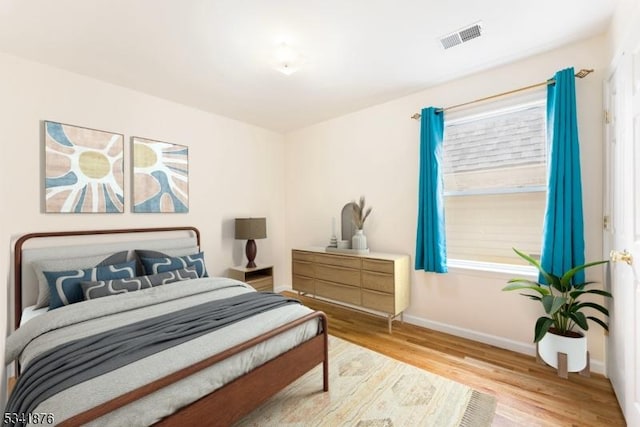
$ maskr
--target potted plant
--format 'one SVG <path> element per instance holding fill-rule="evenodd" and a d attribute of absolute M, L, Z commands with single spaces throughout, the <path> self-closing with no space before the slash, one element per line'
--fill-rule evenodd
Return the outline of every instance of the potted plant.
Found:
<path fill-rule="evenodd" d="M 533 291 L 535 294 L 523 293 L 522 295 L 542 304 L 545 314 L 536 320 L 534 332 L 534 342 L 538 344 L 538 353 L 545 362 L 558 369 L 558 353 L 563 353 L 567 355 L 567 372 L 573 372 L 582 371 L 587 365 L 587 348 L 586 337 L 582 331 L 588 330 L 590 321 L 594 322 L 608 331 L 608 326 L 604 321 L 584 312 L 590 309 L 607 316 L 610 314 L 604 306 L 594 302 L 580 300 L 583 295 L 598 295 L 611 298 L 611 293 L 598 289 L 585 289 L 596 282 L 574 283 L 575 274 L 590 267 L 606 263 L 609 261 L 598 261 L 576 266 L 565 272 L 560 276 L 545 271 L 538 261 L 514 248 L 515 252 L 530 264 L 536 267 L 548 284 L 544 284 L 530 280 L 517 278 L 509 280 L 507 286 L 503 288 L 504 291 L 523 290 Z"/>
<path fill-rule="evenodd" d="M 356 232 L 352 238 L 352 248 L 358 250 L 367 250 L 367 245 L 366 237 L 363 233 L 363 226 L 365 221 L 373 209 L 371 207 L 365 208 L 365 197 L 361 195 L 359 203 L 353 202 L 352 203 L 353 222 L 356 228 Z"/>

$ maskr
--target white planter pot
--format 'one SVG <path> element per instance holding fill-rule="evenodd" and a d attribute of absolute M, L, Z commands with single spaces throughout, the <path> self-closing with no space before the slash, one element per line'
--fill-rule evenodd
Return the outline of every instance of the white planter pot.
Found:
<path fill-rule="evenodd" d="M 568 372 L 581 372 L 587 365 L 587 341 L 586 336 L 578 337 L 569 337 L 558 335 L 548 332 L 544 336 L 538 343 L 538 352 L 543 361 L 554 368 L 558 369 L 558 353 L 563 353 L 567 354 L 567 358 Z"/>
<path fill-rule="evenodd" d="M 363 250 L 367 249 L 367 241 L 366 237 L 363 233 L 363 229 L 358 229 L 352 238 L 352 249 L 359 250 Z"/>

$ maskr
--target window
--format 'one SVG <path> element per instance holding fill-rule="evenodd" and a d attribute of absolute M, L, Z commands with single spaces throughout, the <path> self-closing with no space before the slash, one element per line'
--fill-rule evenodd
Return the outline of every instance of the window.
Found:
<path fill-rule="evenodd" d="M 511 264 L 525 264 L 513 251 L 513 247 L 534 255 L 540 252 L 546 197 L 546 182 L 547 166 L 545 102 L 541 101 L 476 116 L 445 121 L 443 152 L 443 170 L 447 245 L 448 259 Z"/>

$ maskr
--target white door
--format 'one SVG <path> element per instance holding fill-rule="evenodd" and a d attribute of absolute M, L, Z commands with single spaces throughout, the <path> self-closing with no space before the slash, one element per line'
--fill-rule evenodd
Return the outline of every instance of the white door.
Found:
<path fill-rule="evenodd" d="M 606 229 L 605 234 L 605 249 L 611 249 L 616 255 L 624 254 L 624 258 L 610 264 L 610 285 L 613 299 L 611 303 L 610 328 L 608 343 L 607 371 L 629 426 L 640 426 L 640 265 L 640 187 L 640 32 L 636 32 L 635 42 L 630 44 L 631 49 L 627 49 L 618 62 L 607 84 L 607 103 L 609 122 L 607 129 L 607 160 L 605 182 L 606 191 L 605 200 Z"/>

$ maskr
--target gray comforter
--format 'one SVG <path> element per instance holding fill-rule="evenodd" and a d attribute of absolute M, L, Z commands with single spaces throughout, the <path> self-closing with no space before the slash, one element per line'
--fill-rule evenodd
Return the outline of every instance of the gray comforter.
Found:
<path fill-rule="evenodd" d="M 161 318 L 170 322 L 172 316 L 189 312 L 187 308 L 196 305 L 200 314 L 211 320 L 211 324 L 219 323 L 214 315 L 209 316 L 213 306 L 230 297 L 244 301 L 253 301 L 253 289 L 237 281 L 219 278 L 209 278 L 176 283 L 120 296 L 93 300 L 58 309 L 33 319 L 9 337 L 7 341 L 7 362 L 20 357 L 25 375 L 43 358 L 72 341 L 87 339 L 93 335 L 118 337 L 114 331 L 133 330 L 135 324 L 148 325 Z M 82 382 L 54 391 L 27 409 L 33 412 L 51 412 L 58 422 L 119 395 L 226 349 L 311 312 L 308 308 L 298 305 L 285 305 L 266 311 L 258 310 L 249 318 L 234 320 L 232 324 L 198 333 L 189 340 L 149 354 L 125 364 L 116 363 L 108 372 L 99 372 L 98 376 L 87 375 Z M 96 420 L 95 425 L 148 425 L 207 394 L 244 373 L 315 335 L 318 325 L 314 322 L 309 322 L 284 335 L 205 370 L 185 381 L 170 386 L 150 396 Z M 78 371 L 69 370 L 67 377 L 75 377 Z"/>

